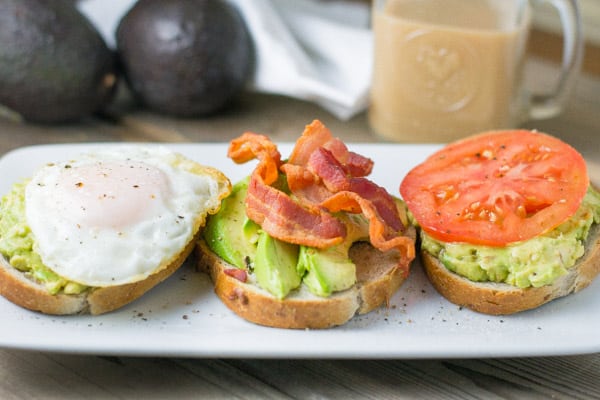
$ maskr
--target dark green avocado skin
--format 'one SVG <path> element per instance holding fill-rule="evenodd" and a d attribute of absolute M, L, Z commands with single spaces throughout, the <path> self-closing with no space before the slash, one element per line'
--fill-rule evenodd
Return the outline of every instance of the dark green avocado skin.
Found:
<path fill-rule="evenodd" d="M 253 47 L 247 28 L 237 9 L 222 0 L 139 0 L 120 21 L 117 31 L 117 45 L 121 63 L 127 80 L 133 93 L 144 105 L 158 112 L 184 117 L 207 116 L 224 109 L 242 89 L 248 78 L 253 62 Z"/>
<path fill-rule="evenodd" d="M 76 9 L 74 0 L 0 0 L 0 103 L 18 113 L 26 120 L 42 123 L 56 123 L 75 120 L 99 110 L 111 100 L 117 81 L 116 58 L 92 24 Z"/>

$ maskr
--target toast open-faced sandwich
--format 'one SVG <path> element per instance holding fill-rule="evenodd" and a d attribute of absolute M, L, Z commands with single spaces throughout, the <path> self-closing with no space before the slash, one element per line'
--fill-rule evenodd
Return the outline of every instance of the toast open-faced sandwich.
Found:
<path fill-rule="evenodd" d="M 372 160 L 351 151 L 318 120 L 307 126 L 288 159 L 283 161 L 276 145 L 265 136 L 247 132 L 231 142 L 227 155 L 239 164 L 258 158 L 258 164 L 249 177 L 235 184 L 231 195 L 224 200 L 220 211 L 210 217 L 198 247 L 198 266 L 209 273 L 214 283 L 216 293 L 228 308 L 246 320 L 262 325 L 285 328 L 325 328 L 343 324 L 357 314 L 366 313 L 386 303 L 407 277 L 410 263 L 414 257 L 415 229 L 409 226 L 404 204 L 390 195 L 387 191 L 366 178 L 373 166 Z"/>
<path fill-rule="evenodd" d="M 400 192 L 420 230 L 420 250 L 425 270 L 434 287 L 451 302 L 487 314 L 510 314 L 534 308 L 587 287 L 600 272 L 600 194 L 591 185 L 583 157 L 573 148 L 557 138 L 536 131 L 518 130 L 488 132 L 458 141 L 439 150 L 409 172 L 401 184 Z"/>
<path fill-rule="evenodd" d="M 102 314 L 116 309 L 136 299 L 177 270 L 194 248 L 207 215 L 218 211 L 223 198 L 231 192 L 231 185 L 227 177 L 215 169 L 201 165 L 163 147 L 119 146 L 83 155 L 76 159 L 44 166 L 29 179 L 14 184 L 10 192 L 4 195 L 0 207 L 0 294 L 17 305 L 47 314 Z"/>

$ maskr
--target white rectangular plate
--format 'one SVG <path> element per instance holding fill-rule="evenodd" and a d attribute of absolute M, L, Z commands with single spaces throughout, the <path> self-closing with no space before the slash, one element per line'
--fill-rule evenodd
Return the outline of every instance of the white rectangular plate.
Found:
<path fill-rule="evenodd" d="M 214 294 L 208 277 L 193 270 L 193 265 L 186 265 L 173 276 L 138 300 L 115 312 L 99 316 L 48 316 L 22 309 L 0 297 L 0 313 L 2 320 L 0 332 L 0 347 L 87 354 L 151 356 L 287 358 L 428 358 L 562 355 L 600 352 L 600 279 L 581 292 L 552 302 L 535 310 L 512 316 L 495 317 L 475 313 L 447 302 L 431 287 L 421 270 L 419 263 L 415 261 L 410 277 L 393 298 L 389 307 L 356 317 L 344 326 L 326 330 L 285 330 L 257 326 L 240 319 L 227 309 Z M 397 196 L 400 180 L 408 171 L 438 147 L 431 145 L 350 144 L 350 149 L 372 158 L 375 162 L 372 179 Z M 67 160 L 84 151 L 113 144 L 89 144 L 85 145 L 50 145 L 21 148 L 5 155 L 0 161 L 0 193 L 5 194 L 13 182 L 32 175 L 34 170 L 46 162 Z M 167 146 L 201 163 L 219 168 L 234 182 L 250 173 L 254 164 L 236 165 L 226 157 L 227 143 L 214 144 L 180 144 Z M 289 154 L 290 145 L 280 145 L 283 158 Z"/>

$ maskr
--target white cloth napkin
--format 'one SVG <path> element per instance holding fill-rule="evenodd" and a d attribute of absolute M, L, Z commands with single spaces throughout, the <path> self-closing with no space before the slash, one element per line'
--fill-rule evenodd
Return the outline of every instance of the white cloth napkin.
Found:
<path fill-rule="evenodd" d="M 364 110 L 368 103 L 372 63 L 372 36 L 369 26 L 369 5 L 365 2 L 334 0 L 228 0 L 236 6 L 244 17 L 254 42 L 256 53 L 256 66 L 254 75 L 249 84 L 249 89 L 261 92 L 284 95 L 317 103 L 339 118 L 345 120 Z M 121 17 L 133 4 L 136 0 L 83 0 L 78 3 L 81 11 L 94 23 L 110 46 L 114 47 L 116 28 Z"/>

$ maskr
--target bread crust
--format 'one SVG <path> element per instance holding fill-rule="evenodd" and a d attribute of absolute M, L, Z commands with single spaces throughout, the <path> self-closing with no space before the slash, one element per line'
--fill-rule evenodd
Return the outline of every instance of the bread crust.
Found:
<path fill-rule="evenodd" d="M 12 302 L 27 309 L 53 315 L 89 314 L 96 315 L 106 313 L 119 308 L 133 301 L 167 278 L 178 269 L 193 250 L 198 237 L 199 233 L 179 253 L 160 270 L 141 281 L 121 285 L 97 288 L 91 288 L 79 294 L 67 294 L 59 293 L 54 295 L 49 293 L 44 286 L 30 279 L 23 273 L 11 266 L 4 258 L 0 256 L 0 294 Z"/>
<path fill-rule="evenodd" d="M 485 314 L 500 315 L 511 314 L 535 308 L 555 299 L 578 291 L 588 286 L 600 272 L 600 227 L 597 223 L 591 227 L 588 238 L 585 244 L 585 253 L 569 271 L 566 275 L 559 277 L 553 284 L 535 288 L 531 287 L 522 289 L 508 284 L 502 283 L 474 282 L 450 271 L 436 258 L 425 250 L 421 250 L 422 264 L 430 281 L 439 293 L 451 302 Z"/>
<path fill-rule="evenodd" d="M 350 250 L 350 257 L 357 266 L 357 284 L 351 288 L 324 298 L 312 294 L 303 286 L 281 301 L 252 283 L 245 283 L 224 273 L 225 269 L 236 268 L 212 252 L 204 241 L 200 240 L 197 247 L 197 255 L 198 269 L 209 274 L 214 284 L 215 293 L 229 309 L 239 316 L 253 323 L 272 327 L 298 329 L 322 329 L 344 324 L 357 314 L 365 314 L 384 304 L 388 304 L 390 299 L 406 279 L 409 263 L 395 250 L 383 253 L 366 243 L 360 242 L 353 245 Z"/>

